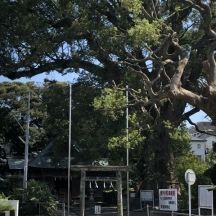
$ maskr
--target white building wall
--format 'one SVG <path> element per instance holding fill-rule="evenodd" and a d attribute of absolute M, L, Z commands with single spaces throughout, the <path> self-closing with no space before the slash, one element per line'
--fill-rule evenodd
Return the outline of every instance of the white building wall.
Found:
<path fill-rule="evenodd" d="M 216 142 L 216 137 L 214 136 L 210 136 L 206 138 L 206 149 L 207 147 L 210 151 L 213 147 L 213 143 Z"/>
<path fill-rule="evenodd" d="M 191 149 L 194 155 L 198 156 L 200 159 L 205 160 L 205 157 L 208 152 L 212 150 L 214 142 L 215 144 L 216 142 L 216 136 L 209 135 L 204 133 L 200 133 L 195 130 L 193 127 L 189 129 L 189 132 L 191 136 L 191 140 L 190 145 L 191 145 Z M 216 127 L 212 126 L 210 122 L 201 122 L 198 124 L 199 128 L 210 133 L 216 134 Z"/>
<path fill-rule="evenodd" d="M 206 148 L 205 145 L 206 147 L 206 142 L 203 142 L 191 140 L 190 145 L 191 143 L 191 149 L 192 153 L 198 157 L 200 159 L 205 161 L 205 152 Z"/>

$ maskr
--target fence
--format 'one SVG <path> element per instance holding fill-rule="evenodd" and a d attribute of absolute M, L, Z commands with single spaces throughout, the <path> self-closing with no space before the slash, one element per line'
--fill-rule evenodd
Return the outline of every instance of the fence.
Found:
<path fill-rule="evenodd" d="M 34 203 L 36 204 L 31 206 L 32 210 L 32 215 L 37 216 L 47 216 L 47 215 L 45 212 L 44 214 L 44 210 L 42 206 L 44 204 L 40 203 Z M 65 205 L 65 203 L 58 203 L 55 210 L 54 210 L 53 214 L 55 214 L 52 216 L 66 216 Z M 22 215 L 25 214 L 24 211 Z M 22 205 L 24 207 L 25 205 L 26 204 Z M 10 215 L 10 216 L 14 216 L 12 215 L 14 214 Z M 1 216 L 1 213 L 0 215 Z"/>

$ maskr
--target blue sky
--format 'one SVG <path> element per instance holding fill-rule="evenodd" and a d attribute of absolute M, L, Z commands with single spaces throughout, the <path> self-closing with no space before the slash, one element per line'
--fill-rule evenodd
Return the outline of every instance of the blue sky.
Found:
<path fill-rule="evenodd" d="M 202 121 L 210 121 L 210 119 L 207 115 L 207 114 L 202 111 L 199 112 L 191 116 L 190 118 L 194 123 Z M 186 112 L 192 109 L 193 108 L 189 105 L 188 105 L 185 110 L 185 112 Z M 187 121 L 186 123 L 189 128 L 191 126 Z"/>
<path fill-rule="evenodd" d="M 34 76 L 31 78 L 24 78 L 24 77 L 19 79 L 13 80 L 14 81 L 27 82 L 33 81 L 39 84 L 42 84 L 44 80 L 44 79 L 55 80 L 65 82 L 73 83 L 78 77 L 78 75 L 74 73 L 68 73 L 64 75 L 61 74 L 57 72 L 52 72 L 50 73 L 44 73 Z M 203 112 L 201 111 L 191 116 L 191 120 L 195 123 L 201 121 L 210 121 L 210 118 Z M 9 81 L 7 82 L 12 82 L 13 81 L 11 80 L 3 76 L 0 76 L 0 82 Z M 185 111 L 188 111 L 193 108 L 191 106 L 187 106 Z M 191 126 L 187 121 L 186 123 L 189 128 Z"/>
<path fill-rule="evenodd" d="M 24 77 L 17 79 L 13 80 L 14 81 L 26 82 L 30 82 L 33 81 L 37 83 L 43 83 L 44 79 L 55 80 L 65 82 L 74 82 L 78 76 L 77 74 L 73 73 L 68 73 L 64 75 L 61 74 L 57 72 L 53 72 L 49 73 L 44 72 L 44 73 L 34 76 L 31 78 L 24 78 Z M 13 81 L 11 80 L 3 76 L 0 76 L 0 82 L 9 81 L 7 82 L 12 82 Z"/>

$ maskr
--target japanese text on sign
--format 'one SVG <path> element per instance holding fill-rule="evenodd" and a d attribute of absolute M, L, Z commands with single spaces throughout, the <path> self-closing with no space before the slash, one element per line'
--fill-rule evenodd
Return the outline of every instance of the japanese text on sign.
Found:
<path fill-rule="evenodd" d="M 177 211 L 177 189 L 159 189 L 159 204 L 160 210 L 171 211 Z"/>

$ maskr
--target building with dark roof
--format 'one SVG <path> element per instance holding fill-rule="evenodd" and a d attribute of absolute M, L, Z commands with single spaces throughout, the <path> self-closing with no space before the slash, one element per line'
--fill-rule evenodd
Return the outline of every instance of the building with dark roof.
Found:
<path fill-rule="evenodd" d="M 189 132 L 191 136 L 191 140 L 190 142 L 192 153 L 198 157 L 200 159 L 205 161 L 206 154 L 213 149 L 213 146 L 216 145 L 216 127 L 209 122 L 198 122 L 197 125 L 200 130 L 203 131 L 207 132 L 209 134 L 203 133 L 199 133 L 201 132 L 196 131 L 195 127 L 192 127 L 188 129 Z"/>

